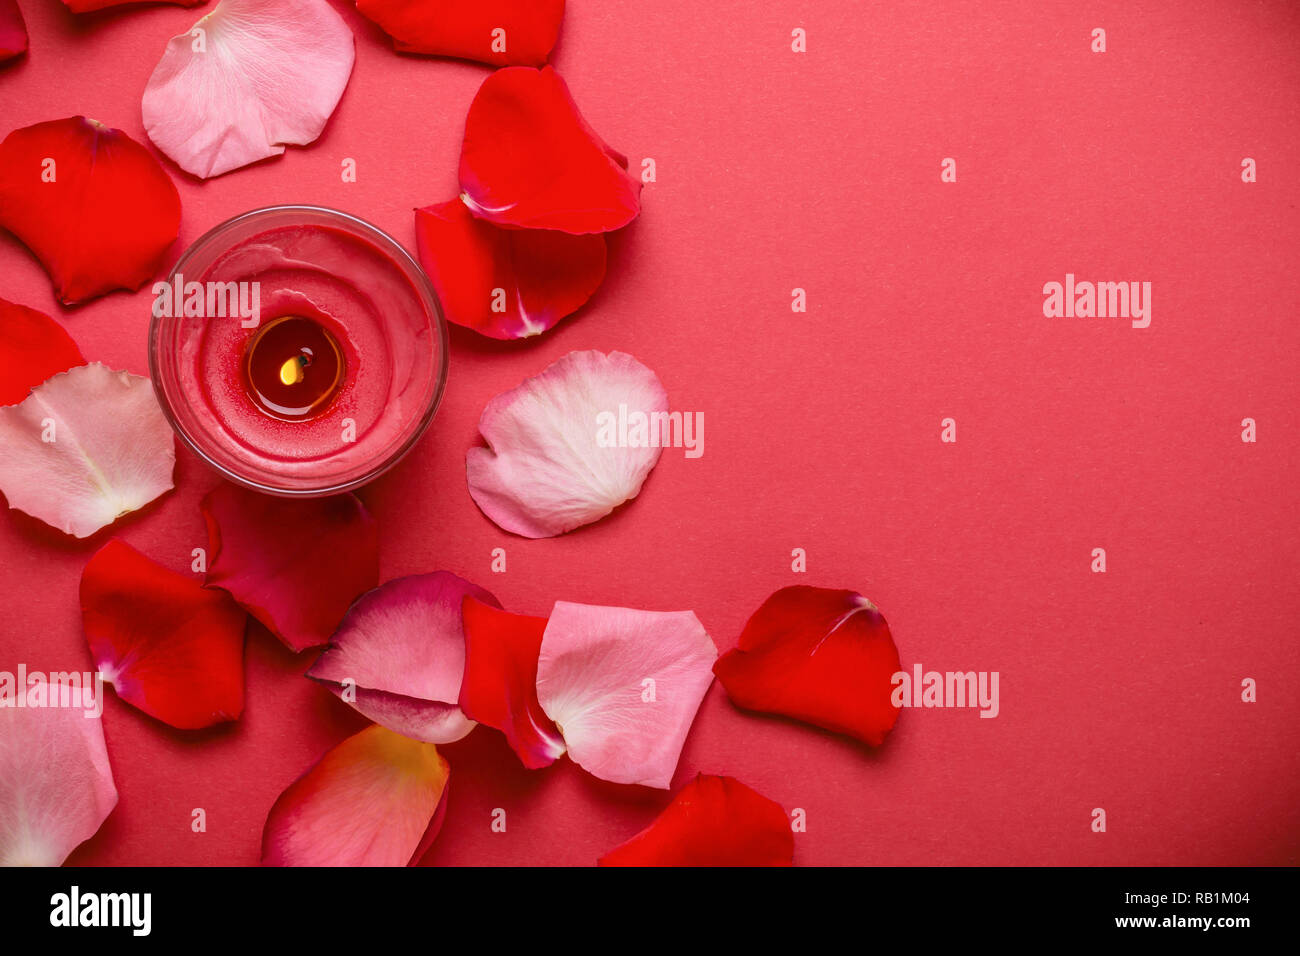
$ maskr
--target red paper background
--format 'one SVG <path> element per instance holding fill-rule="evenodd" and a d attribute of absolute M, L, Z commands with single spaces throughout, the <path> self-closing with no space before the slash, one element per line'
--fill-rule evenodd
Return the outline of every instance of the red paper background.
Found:
<path fill-rule="evenodd" d="M 1273 2 L 736 2 L 571 0 L 554 61 L 593 126 L 616 148 L 658 164 L 637 223 L 613 240 L 612 270 L 590 306 L 537 341 L 506 347 L 455 334 L 448 395 L 430 433 L 400 468 L 361 492 L 382 524 L 382 577 L 446 568 L 484 584 L 510 609 L 544 615 L 555 599 L 696 611 L 722 651 L 733 646 L 747 617 L 776 587 L 804 583 L 861 590 L 888 616 L 905 666 L 1001 672 L 1001 716 L 988 721 L 967 710 L 907 711 L 879 752 L 792 722 L 738 713 L 715 684 L 691 732 L 674 785 L 701 771 L 732 774 L 784 805 L 808 812 L 795 857 L 802 864 L 1294 864 L 1300 856 L 1297 407 L 1300 102 L 1300 6 Z M 121 801 L 99 834 L 71 858 L 81 864 L 255 864 L 265 814 L 282 788 L 363 721 L 300 673 L 310 664 L 255 629 L 248 640 L 246 716 L 234 726 L 194 736 L 172 732 L 110 696 L 103 722 Z M 522 541 L 486 521 L 466 494 L 463 458 L 484 402 L 572 349 L 625 349 L 659 373 L 675 409 L 705 412 L 705 456 L 667 452 L 638 500 L 609 519 L 556 540 Z M 323 203 L 363 216 L 414 248 L 412 208 L 452 198 L 463 117 L 487 67 L 394 54 L 378 29 L 339 2 L 357 37 L 357 65 L 335 116 L 315 146 L 203 183 L 166 164 L 183 196 L 181 248 L 219 221 L 253 207 L 288 202 Z M 530 774 L 491 730 L 444 749 L 453 767 L 447 823 L 427 861 L 442 864 L 587 864 L 647 824 L 668 794 L 602 785 L 568 763 Z M 175 493 L 88 542 L 65 539 L 19 513 L 0 514 L 0 669 L 89 668 L 76 597 L 81 566 L 111 533 L 177 570 L 206 539 L 196 502 L 216 479 L 181 452 Z M 33 40 L 29 57 L 0 71 L 0 131 L 81 112 L 144 141 L 139 96 L 166 42 L 212 8 L 141 7 L 76 18 L 52 0 L 19 0 Z M 0 295 L 59 316 L 88 358 L 145 374 L 149 290 L 60 310 L 38 263 L 9 235 L 0 237 Z M 1041 288 L 1069 271 L 1083 279 L 1152 281 L 1153 324 L 1143 331 L 1120 319 L 1045 319 Z M 1107 548 L 1108 573 L 1090 573 L 1092 548 Z M 508 573 L 490 574 L 490 551 L 507 549 Z M 1242 677 L 1258 680 L 1258 703 L 1240 702 Z M 958 182 L 940 183 L 941 158 L 957 159 Z M 939 442 L 944 416 L 958 421 L 957 444 Z M 1240 441 L 1242 418 L 1257 419 L 1259 443 Z M 1108 833 L 1090 832 L 1092 808 L 1107 809 Z M 1108 52 L 1090 53 L 1092 28 L 1107 29 Z M 808 573 L 791 573 L 793 547 L 808 550 Z M 808 313 L 791 313 L 792 288 L 807 289 Z M 808 30 L 808 53 L 790 51 L 793 27 Z M 357 160 L 358 183 L 340 182 L 342 158 Z M 1258 160 L 1258 183 L 1240 181 L 1245 156 Z M 190 832 L 194 807 L 206 808 L 208 832 Z M 507 810 L 507 833 L 490 831 L 495 807 Z"/>

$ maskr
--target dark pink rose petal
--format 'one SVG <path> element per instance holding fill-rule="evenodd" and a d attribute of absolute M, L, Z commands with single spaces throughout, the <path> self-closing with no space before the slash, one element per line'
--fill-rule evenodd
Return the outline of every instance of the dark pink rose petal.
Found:
<path fill-rule="evenodd" d="M 73 13 L 86 13 L 121 6 L 150 2 L 155 0 L 62 0 L 63 4 Z M 159 0 L 157 1 L 185 7 L 192 7 L 206 2 L 206 0 Z"/>
<path fill-rule="evenodd" d="M 476 724 L 462 712 L 459 702 L 465 666 L 465 642 L 462 619 L 462 603 L 467 596 L 499 608 L 499 604 L 489 592 L 446 571 L 394 579 L 361 597 L 352 607 L 328 646 L 306 676 L 319 681 L 368 718 L 406 736 L 429 743 L 450 743 L 467 735 Z"/>
<path fill-rule="evenodd" d="M 354 494 L 308 499 L 289 499 L 263 495 L 232 484 L 222 484 L 208 494 L 201 503 L 209 534 L 209 565 L 205 583 L 224 590 L 295 652 L 327 643 L 354 599 L 376 585 L 379 574 L 379 526 Z"/>
<path fill-rule="evenodd" d="M 28 36 L 23 18 L 15 0 L 0 0 L 0 62 L 15 58 L 28 50 Z"/>

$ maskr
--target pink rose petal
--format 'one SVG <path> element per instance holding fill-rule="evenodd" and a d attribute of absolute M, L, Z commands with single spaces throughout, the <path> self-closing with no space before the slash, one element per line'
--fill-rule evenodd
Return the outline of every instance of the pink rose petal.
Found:
<path fill-rule="evenodd" d="M 124 515 L 140 508 L 173 487 L 172 475 L 175 458 L 173 436 L 148 379 L 92 362 L 54 376 L 33 390 L 19 405 L 0 407 L 0 486 L 10 505 L 78 538 L 87 537 Z"/>
<path fill-rule="evenodd" d="M 262 862 L 266 865 L 293 866 L 403 866 L 416 863 L 431 844 L 441 823 L 441 814 L 450 768 L 432 745 L 411 740 L 378 726 L 371 726 L 337 745 L 279 796 L 269 814 L 264 828 Z"/>
<path fill-rule="evenodd" d="M 446 571 L 394 579 L 358 599 L 307 676 L 320 682 L 366 717 L 412 739 L 433 743 L 448 743 L 465 737 L 476 725 L 458 706 L 465 665 L 465 640 L 462 619 L 462 602 L 467 595 L 498 608 L 501 604 L 487 591 Z"/>
<path fill-rule="evenodd" d="M 0 866 L 59 866 L 78 845 L 93 836 L 118 802 L 99 716 L 88 715 L 84 707 L 15 707 L 7 687 L 4 706 L 0 707 Z"/>
<path fill-rule="evenodd" d="M 546 626 L 538 661 L 537 688 L 539 703 L 561 732 L 572 760 L 594 775 L 611 782 L 668 788 L 692 721 L 711 682 L 716 648 L 693 611 L 658 612 L 557 602 Z"/>
<path fill-rule="evenodd" d="M 659 443 L 650 444 L 648 429 L 644 445 L 619 447 L 621 407 L 629 420 L 667 411 L 667 393 L 653 372 L 629 355 L 619 352 L 580 351 L 570 353 L 519 386 L 492 399 L 483 411 L 478 427 L 489 447 L 472 447 L 467 453 L 467 475 L 470 494 L 481 510 L 501 528 L 529 538 L 552 537 L 601 518 L 637 494 L 660 455 Z"/>
<path fill-rule="evenodd" d="M 195 51 L 196 38 L 188 31 L 172 38 L 147 84 L 142 103 L 145 130 L 156 146 L 186 171 L 201 178 L 211 177 L 284 152 L 286 145 L 306 145 L 317 139 L 335 108 L 350 77 L 355 55 L 353 33 L 327 0 L 224 0 L 194 26 L 204 31 L 204 51 Z"/>

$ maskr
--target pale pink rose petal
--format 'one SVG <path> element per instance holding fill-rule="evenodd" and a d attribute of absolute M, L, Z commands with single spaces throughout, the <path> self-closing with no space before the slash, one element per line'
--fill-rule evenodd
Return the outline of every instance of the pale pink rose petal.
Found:
<path fill-rule="evenodd" d="M 502 529 L 530 538 L 552 537 L 599 519 L 638 494 L 647 475 L 660 458 L 662 439 L 654 441 L 654 415 L 667 413 L 667 393 L 654 373 L 631 356 L 620 352 L 573 351 L 517 387 L 493 398 L 483 411 L 478 428 L 489 447 L 472 447 L 467 453 L 468 490 L 479 508 Z"/>
<path fill-rule="evenodd" d="M 693 611 L 661 612 L 557 602 L 543 634 L 537 673 L 537 693 L 542 708 L 560 730 L 572 759 L 593 775 L 612 782 L 668 788 L 694 716 L 712 681 L 712 666 L 718 655 L 715 646 Z"/>
<path fill-rule="evenodd" d="M 286 145 L 306 145 L 317 139 L 337 104 L 349 79 L 355 57 L 353 33 L 326 0 L 224 0 L 209 14 L 197 22 L 191 30 L 172 38 L 146 86 L 142 103 L 145 130 L 157 147 L 186 171 L 201 178 L 211 177 L 284 152 Z"/>
<path fill-rule="evenodd" d="M 340 743 L 281 794 L 268 815 L 263 834 L 262 864 L 271 866 L 403 866 L 417 863 L 431 844 L 441 824 L 450 766 L 433 745 L 410 740 L 379 726 L 372 726 Z"/>
<path fill-rule="evenodd" d="M 476 725 L 458 706 L 465 665 L 465 641 L 461 608 L 466 595 L 499 609 L 500 603 L 487 591 L 447 571 L 394 579 L 359 597 L 308 674 L 368 718 L 412 739 L 438 744 L 463 739 Z"/>
<path fill-rule="evenodd" d="M 79 706 L 14 707 L 10 689 L 0 685 L 5 692 L 5 706 L 0 706 L 0 866 L 59 866 L 80 843 L 93 836 L 117 803 L 118 796 L 113 780 L 100 718 L 80 704 L 86 701 L 69 701 Z M 24 688 L 12 688 L 13 693 L 23 693 Z"/>
<path fill-rule="evenodd" d="M 87 537 L 126 514 L 139 509 L 173 487 L 174 437 L 147 378 L 92 362 L 54 376 L 36 388 L 18 405 L 0 407 L 0 487 L 11 506 L 78 538 Z"/>

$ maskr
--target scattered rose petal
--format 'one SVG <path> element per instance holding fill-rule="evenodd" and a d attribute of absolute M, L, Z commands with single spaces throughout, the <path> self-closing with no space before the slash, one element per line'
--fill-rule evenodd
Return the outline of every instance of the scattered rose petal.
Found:
<path fill-rule="evenodd" d="M 738 647 L 719 658 L 714 670 L 732 701 L 744 709 L 785 715 L 836 732 L 847 734 L 871 745 L 880 745 L 898 719 L 898 710 L 891 701 L 893 675 L 900 670 L 899 656 L 885 619 L 870 601 L 853 591 L 791 585 L 776 592 L 751 616 L 741 635 Z"/>
<path fill-rule="evenodd" d="M 287 499 L 263 495 L 233 484 L 221 484 L 205 497 L 200 505 L 208 528 L 209 564 L 205 583 L 229 592 L 236 601 L 295 652 L 327 643 L 355 598 L 377 585 L 379 577 L 379 526 L 356 495 L 346 494 L 314 499 Z"/>
<path fill-rule="evenodd" d="M 792 866 L 794 843 L 790 822 L 781 806 L 730 776 L 699 775 L 682 789 L 650 826 L 600 859 L 599 866 L 702 866 L 711 867 Z"/>
<path fill-rule="evenodd" d="M 324 0 L 223 0 L 194 26 L 205 30 L 205 50 L 196 52 L 191 30 L 172 38 L 148 82 L 142 101 L 144 123 L 151 141 L 185 171 L 204 179 L 283 153 L 287 145 L 305 145 L 316 141 L 337 105 L 350 76 L 355 56 L 353 34 L 339 14 Z"/>
<path fill-rule="evenodd" d="M 465 641 L 462 620 L 462 602 L 467 595 L 498 608 L 500 603 L 487 591 L 447 571 L 393 579 L 358 599 L 307 676 L 320 682 L 368 718 L 410 738 L 431 743 L 450 743 L 467 735 L 476 725 L 458 706 L 465 665 Z"/>
<path fill-rule="evenodd" d="M 39 311 L 0 299 L 0 406 L 20 403 L 31 390 L 53 375 L 84 363 L 84 359 L 72 338 L 59 323 Z"/>
<path fill-rule="evenodd" d="M 181 729 L 197 729 L 239 719 L 244 703 L 243 653 L 246 615 L 224 592 L 204 588 L 198 580 L 163 568 L 120 540 L 114 538 L 91 558 L 82 574 L 80 591 L 83 623 L 94 664 L 121 699 L 161 721 Z"/>
<path fill-rule="evenodd" d="M 462 199 L 477 216 L 502 225 L 555 230 L 578 234 L 610 231 L 626 225 L 638 214 L 641 183 L 626 170 L 626 158 L 605 144 L 582 117 L 563 79 L 549 66 L 539 70 L 526 67 L 510 67 L 496 71 L 485 80 L 469 108 L 459 168 Z"/>
<path fill-rule="evenodd" d="M 513 65 L 540 66 L 545 63 L 557 39 L 565 5 L 564 0 L 357 0 L 357 9 L 392 37 L 396 50 L 475 60 L 496 66 Z"/>
<path fill-rule="evenodd" d="M 442 808 L 449 777 L 449 765 L 432 744 L 416 742 L 379 726 L 372 726 L 341 742 L 279 796 L 268 815 L 263 834 L 262 864 L 280 866 L 405 866 L 417 863 L 432 843 L 442 822 Z"/>
<path fill-rule="evenodd" d="M 78 538 L 85 538 L 126 514 L 140 508 L 173 487 L 172 475 L 175 459 L 173 435 L 147 379 L 93 362 L 56 375 L 35 389 L 18 405 L 0 407 L 0 487 L 11 506 Z"/>
<path fill-rule="evenodd" d="M 77 846 L 94 835 L 117 803 L 117 793 L 112 777 L 100 718 L 80 707 L 26 707 L 0 706 L 0 866 L 60 866 Z"/>
<path fill-rule="evenodd" d="M 614 782 L 667 788 L 696 712 L 712 680 L 712 666 L 718 655 L 712 641 L 692 611 L 658 612 L 557 602 L 545 629 L 537 669 L 537 695 L 543 711 L 555 722 L 574 761 L 595 776 Z"/>
<path fill-rule="evenodd" d="M 79 116 L 38 124 L 13 131 L 0 144 L 0 223 L 25 243 L 51 276 L 58 298 L 65 304 L 77 303 L 118 288 L 137 289 L 158 270 L 178 234 L 181 209 L 177 190 L 154 156 L 124 133 Z"/>
<path fill-rule="evenodd" d="M 154 0 L 62 0 L 63 4 L 73 13 L 86 13 L 121 6 L 149 2 L 154 2 Z M 206 0 L 157 0 L 157 1 L 185 7 L 192 7 L 206 2 Z"/>
<path fill-rule="evenodd" d="M 459 700 L 461 708 L 470 719 L 501 730 L 526 767 L 533 769 L 548 766 L 566 751 L 565 745 L 554 724 L 542 709 L 537 696 L 537 668 L 546 619 L 512 614 L 466 596 L 463 606 L 466 657 L 464 677 Z"/>
<path fill-rule="evenodd" d="M 0 0 L 0 62 L 15 58 L 28 50 L 28 36 L 23 18 L 15 0 Z"/>
<path fill-rule="evenodd" d="M 599 519 L 638 494 L 645 479 L 660 457 L 660 442 L 649 441 L 655 430 L 653 415 L 667 412 L 667 394 L 655 374 L 628 354 L 584 351 L 570 353 L 521 385 L 492 399 L 482 413 L 478 427 L 489 447 L 473 447 L 467 451 L 467 477 L 470 494 L 486 516 L 505 530 L 530 538 L 555 536 Z"/>
<path fill-rule="evenodd" d="M 606 247 L 603 235 L 572 235 L 554 230 L 501 228 L 475 217 L 461 201 L 457 200 L 416 210 L 416 231 L 420 260 L 434 284 L 448 320 L 496 339 L 517 339 L 540 334 L 585 304 L 605 277 Z"/>

